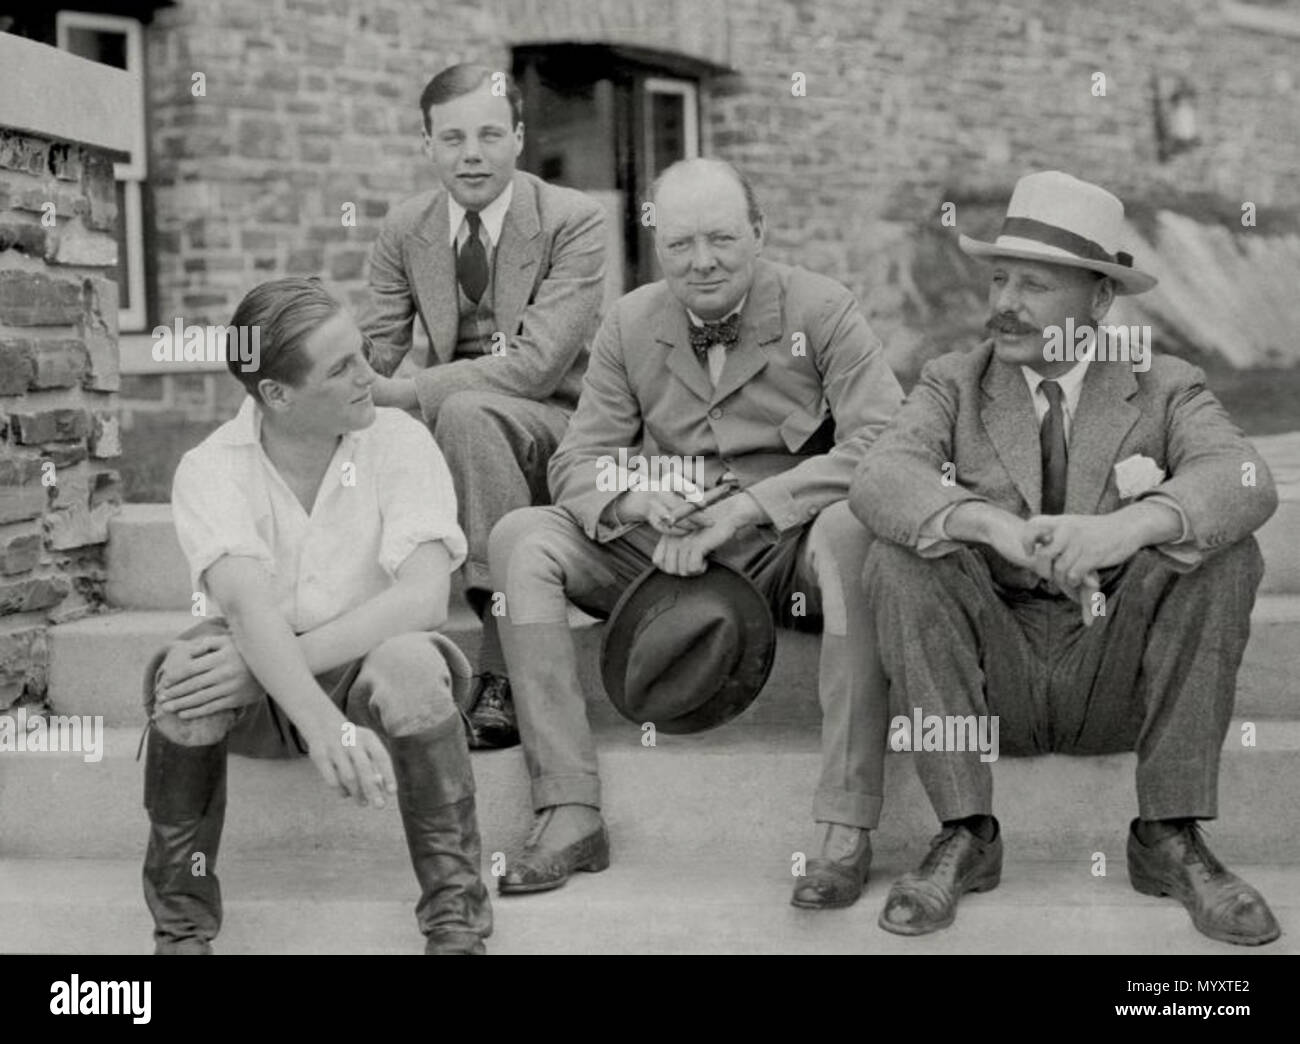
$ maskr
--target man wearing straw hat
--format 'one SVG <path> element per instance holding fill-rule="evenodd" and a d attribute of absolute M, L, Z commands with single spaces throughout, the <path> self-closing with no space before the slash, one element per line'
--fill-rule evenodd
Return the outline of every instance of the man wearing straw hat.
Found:
<path fill-rule="evenodd" d="M 1127 359 L 1091 335 L 1072 359 L 1060 356 L 1062 330 L 1097 331 L 1117 294 L 1144 293 L 1156 284 L 1121 251 L 1124 206 L 1106 190 L 1059 172 L 1042 172 L 1020 179 L 995 243 L 960 238 L 963 251 L 990 262 L 988 341 L 930 362 L 894 423 L 868 452 L 852 487 L 851 506 L 879 537 L 868 555 L 865 580 L 897 715 L 973 722 L 996 715 L 1003 752 L 1093 754 L 1136 750 L 1138 817 L 1129 825 L 1129 879 L 1140 893 L 1178 898 L 1199 930 L 1214 939 L 1249 945 L 1270 942 L 1280 931 L 1262 895 L 1224 867 L 1209 850 L 1197 823 L 1217 816 L 1218 768 L 1263 561 L 1253 534 L 1278 502 L 1268 468 L 1207 389 L 1203 372 L 1177 358 Z M 946 749 L 922 750 L 913 761 L 943 827 L 919 869 L 896 882 L 879 919 L 883 929 L 917 936 L 951 925 L 962 893 L 997 887 L 1003 848 L 992 806 L 992 766 L 968 745 L 956 742 Z"/>

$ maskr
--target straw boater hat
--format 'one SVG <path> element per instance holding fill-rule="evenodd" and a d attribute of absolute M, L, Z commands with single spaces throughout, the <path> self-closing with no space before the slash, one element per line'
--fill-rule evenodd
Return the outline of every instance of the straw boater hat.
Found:
<path fill-rule="evenodd" d="M 1158 283 L 1154 277 L 1133 268 L 1133 256 L 1119 249 L 1124 227 L 1123 202 L 1106 190 L 1057 170 L 1024 175 L 1015 186 L 1001 230 L 993 244 L 959 235 L 959 247 L 968 255 L 984 258 L 1004 257 L 1058 264 L 1103 273 L 1116 281 L 1118 294 L 1136 294 L 1150 289 Z"/>

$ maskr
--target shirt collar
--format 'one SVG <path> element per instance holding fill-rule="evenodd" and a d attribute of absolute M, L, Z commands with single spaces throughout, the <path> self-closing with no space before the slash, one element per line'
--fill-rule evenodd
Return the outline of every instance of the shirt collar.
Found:
<path fill-rule="evenodd" d="M 743 309 L 747 301 L 748 293 L 746 293 L 738 304 L 725 315 L 716 321 L 720 322 L 734 315 L 738 315 Z M 692 325 L 696 327 L 702 327 L 706 321 L 696 315 L 694 312 L 687 308 L 687 314 Z"/>
<path fill-rule="evenodd" d="M 486 230 L 492 247 L 495 248 L 499 241 L 503 224 L 513 196 L 513 179 L 498 196 L 479 211 L 483 226 Z M 449 192 L 447 195 L 449 219 L 449 244 L 455 247 L 467 209 L 460 205 Z"/>
<path fill-rule="evenodd" d="M 230 445 L 260 445 L 262 418 L 262 409 L 251 395 L 246 397 L 234 417 L 215 431 L 212 436 L 212 440 Z M 356 443 L 362 436 L 363 432 L 373 429 L 373 424 L 363 430 L 344 432 L 340 445 Z"/>
<path fill-rule="evenodd" d="M 1051 379 L 1057 382 L 1062 390 L 1067 409 L 1073 414 L 1079 400 L 1082 384 L 1091 360 L 1085 359 L 1079 361 L 1068 371 Z M 1040 385 L 1046 378 L 1030 367 L 1022 365 L 1020 369 L 1029 387 L 1031 399 L 1035 396 Z"/>

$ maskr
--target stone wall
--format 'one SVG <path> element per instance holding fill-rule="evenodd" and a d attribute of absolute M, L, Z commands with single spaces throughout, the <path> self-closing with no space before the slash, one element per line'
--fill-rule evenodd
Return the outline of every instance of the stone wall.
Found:
<path fill-rule="evenodd" d="M 355 302 L 363 286 L 367 248 L 391 202 L 431 183 L 419 146 L 418 92 L 429 76 L 448 63 L 475 57 L 508 69 L 512 46 L 563 41 L 616 43 L 685 55 L 732 71 L 705 79 L 701 95 L 705 151 L 732 159 L 752 174 L 772 216 L 772 254 L 833 274 L 886 314 L 899 302 L 871 299 L 883 254 L 919 222 L 937 223 L 942 202 L 1005 197 L 1016 176 L 1029 169 L 1059 167 L 1109 186 L 1127 200 L 1160 204 L 1192 188 L 1267 207 L 1300 201 L 1300 102 L 1295 39 L 1231 27 L 1218 0 L 1140 6 L 1121 0 L 999 0 L 978 4 L 936 4 L 926 0 L 743 0 L 701 4 L 608 0 L 350 3 L 345 0 L 183 0 L 158 14 L 147 34 L 161 321 L 223 322 L 249 284 L 285 272 L 321 273 Z M 1185 76 L 1195 88 L 1201 145 L 1163 164 L 1157 160 L 1150 76 Z M 355 204 L 356 228 L 340 223 L 341 207 Z M 1097 72 L 1106 75 L 1104 98 L 1092 93 Z M 806 94 L 792 93 L 795 73 L 804 74 Z"/>
<path fill-rule="evenodd" d="M 368 249 L 390 205 L 434 181 L 420 148 L 416 98 L 427 78 L 447 64 L 471 58 L 509 68 L 513 46 L 603 42 L 708 67 L 700 88 L 702 149 L 734 161 L 751 175 L 771 217 L 769 255 L 834 275 L 855 291 L 905 379 L 928 357 L 966 341 L 983 317 L 982 271 L 955 251 L 956 234 L 993 232 L 1013 181 L 1026 170 L 1059 167 L 1108 186 L 1149 219 L 1143 230 L 1155 247 L 1156 212 L 1231 213 L 1248 200 L 1260 208 L 1257 225 L 1236 235 L 1239 252 L 1255 251 L 1257 240 L 1293 233 L 1300 192 L 1300 87 L 1295 38 L 1233 25 L 1224 0 L 1139 5 L 1120 0 L 995 0 L 969 5 L 912 0 L 384 0 L 183 0 L 158 12 L 146 32 L 157 303 L 152 322 L 225 323 L 249 286 L 281 274 L 319 274 L 353 307 L 363 300 Z M 235 382 L 215 372 L 197 395 L 167 377 L 134 378 L 123 396 L 132 499 L 165 497 L 174 460 L 238 405 Z M 1163 163 L 1157 155 L 1151 75 L 1185 78 L 1195 89 L 1200 145 Z M 1164 323 L 1162 345 L 1177 352 L 1196 348 L 1196 317 Z M 1263 332 L 1241 357 L 1275 356 Z M 1157 316 L 1175 319 L 1183 294 L 1158 303 Z M 939 223 L 945 201 L 957 204 L 955 226 Z M 1273 329 L 1287 327 L 1287 309 L 1274 307 Z M 355 211 L 355 226 L 342 221 L 345 206 Z"/>
<path fill-rule="evenodd" d="M 47 690 L 47 624 L 81 616 L 101 604 L 108 519 L 120 501 L 113 461 L 120 453 L 116 393 L 118 386 L 116 259 L 115 223 L 118 219 L 109 146 L 120 147 L 114 119 L 95 112 L 98 104 L 119 105 L 128 126 L 132 114 L 121 74 L 25 40 L 0 36 L 0 62 L 7 81 L 0 102 L 0 710 L 20 701 L 39 702 Z"/>

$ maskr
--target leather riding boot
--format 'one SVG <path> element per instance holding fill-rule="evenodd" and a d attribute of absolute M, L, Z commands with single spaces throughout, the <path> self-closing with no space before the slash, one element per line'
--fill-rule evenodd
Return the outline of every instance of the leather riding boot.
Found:
<path fill-rule="evenodd" d="M 414 871 L 422 892 L 416 908 L 417 922 L 427 940 L 425 954 L 485 954 L 483 940 L 492 932 L 492 913 L 488 891 L 481 878 L 481 844 L 476 815 L 475 788 L 462 720 L 457 715 L 426 731 L 389 739 L 398 787 L 398 801 Z"/>
<path fill-rule="evenodd" d="M 222 923 L 222 905 L 216 864 L 226 805 L 226 740 L 206 746 L 184 746 L 170 741 L 156 727 L 149 730 L 145 778 L 144 803 L 150 817 L 151 829 L 143 870 L 143 885 L 146 902 L 155 921 L 155 954 L 208 954 Z"/>

